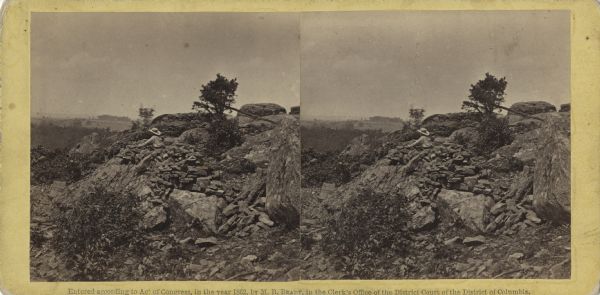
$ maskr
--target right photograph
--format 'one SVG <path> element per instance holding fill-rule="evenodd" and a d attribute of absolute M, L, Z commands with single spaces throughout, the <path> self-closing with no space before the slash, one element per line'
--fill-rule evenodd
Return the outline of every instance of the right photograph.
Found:
<path fill-rule="evenodd" d="M 304 279 L 563 279 L 571 278 L 570 94 L 570 11 L 540 11 L 315 12 L 302 14 L 300 25 L 301 85 L 301 169 L 302 203 L 300 224 Z"/>

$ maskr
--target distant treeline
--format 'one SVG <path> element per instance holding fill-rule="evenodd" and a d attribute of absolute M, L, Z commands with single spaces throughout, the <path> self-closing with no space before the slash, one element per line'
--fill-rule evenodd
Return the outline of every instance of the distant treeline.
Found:
<path fill-rule="evenodd" d="M 374 117 L 369 117 L 369 121 L 382 122 L 402 122 L 404 121 L 400 118 L 398 117 L 394 117 L 376 116 L 372 116 Z"/>
<path fill-rule="evenodd" d="M 124 116 L 117 116 L 109 115 L 103 114 L 105 115 L 101 115 L 97 116 L 97 119 L 101 120 L 116 121 L 125 121 L 127 122 L 132 120 L 128 117 Z"/>
<path fill-rule="evenodd" d="M 317 125 L 317 126 L 303 126 L 301 128 L 301 141 L 303 150 L 307 150 L 312 149 L 318 152 L 341 151 L 355 138 L 363 134 L 366 134 L 370 136 L 378 136 L 382 134 L 382 132 L 378 130 L 361 130 L 349 127 L 347 128 L 337 128 L 335 129 Z"/>
<path fill-rule="evenodd" d="M 42 122 L 38 124 L 31 124 L 31 147 L 35 147 L 41 145 L 50 150 L 70 148 L 81 141 L 84 136 L 91 134 L 94 132 L 103 135 L 111 132 L 108 129 L 92 128 L 80 126 L 61 126 L 46 122 Z"/>

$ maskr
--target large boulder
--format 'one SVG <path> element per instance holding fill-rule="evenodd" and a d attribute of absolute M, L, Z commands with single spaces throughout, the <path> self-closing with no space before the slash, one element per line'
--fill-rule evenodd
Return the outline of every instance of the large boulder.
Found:
<path fill-rule="evenodd" d="M 238 114 L 236 118 L 238 120 L 238 124 L 243 134 L 248 135 L 253 135 L 270 130 L 276 127 L 281 121 L 288 117 L 293 117 L 290 115 L 284 114 L 270 115 L 262 116 L 257 118 L 255 117 L 249 117 L 242 114 Z"/>
<path fill-rule="evenodd" d="M 151 229 L 159 227 L 167 222 L 167 213 L 163 206 L 156 206 L 151 209 L 145 213 L 141 222 L 141 227 L 145 229 Z"/>
<path fill-rule="evenodd" d="M 187 215 L 184 219 L 196 220 L 199 221 L 207 232 L 217 233 L 222 220 L 220 207 L 223 207 L 223 200 L 215 196 L 207 196 L 202 193 L 175 189 L 171 192 L 170 197 L 175 203 L 173 207 L 182 211 Z"/>
<path fill-rule="evenodd" d="M 452 132 L 452 133 L 448 138 L 449 141 L 453 142 L 469 147 L 471 147 L 475 145 L 477 141 L 478 136 L 478 132 L 476 128 L 474 127 L 465 127 Z"/>
<path fill-rule="evenodd" d="M 503 146 L 495 151 L 495 153 L 507 158 L 515 158 L 523 162 L 523 164 L 534 167 L 538 155 L 544 144 L 544 135 L 540 134 L 545 121 L 560 121 L 564 124 L 568 125 L 570 121 L 570 112 L 552 112 L 550 113 L 543 113 L 534 115 L 532 116 L 543 120 L 531 119 L 525 119 L 512 125 L 512 127 L 521 125 L 522 122 L 528 122 L 532 124 L 527 129 L 514 132 L 514 139 L 510 145 Z"/>
<path fill-rule="evenodd" d="M 273 221 L 284 224 L 289 228 L 296 228 L 299 224 L 300 194 L 300 181 L 301 177 L 300 170 L 300 141 L 299 132 L 300 126 L 298 120 L 292 117 L 281 121 L 280 125 L 276 128 L 272 130 L 270 163 L 267 170 L 266 197 L 266 210 Z"/>
<path fill-rule="evenodd" d="M 200 144 L 204 144 L 207 142 L 209 135 L 208 131 L 206 127 L 198 127 L 200 128 L 195 128 L 187 130 L 180 134 L 176 141 L 182 143 L 190 144 L 195 145 Z"/>
<path fill-rule="evenodd" d="M 486 227 L 492 219 L 493 217 L 489 210 L 494 206 L 494 201 L 489 197 L 482 195 L 474 195 L 473 193 L 460 191 L 441 189 L 437 196 L 441 203 L 449 207 L 452 211 L 456 213 L 466 226 L 472 230 L 479 232 L 485 232 Z"/>
<path fill-rule="evenodd" d="M 196 113 L 178 113 L 174 114 L 165 114 L 158 116 L 152 120 L 150 127 L 155 127 L 159 129 L 164 135 L 169 136 L 176 137 L 182 134 L 184 131 L 192 129 L 202 125 L 206 123 L 207 119 L 202 114 Z"/>
<path fill-rule="evenodd" d="M 244 105 L 239 109 L 243 112 L 248 113 L 252 115 L 261 117 L 264 116 L 281 114 L 285 114 L 287 113 L 285 108 L 279 105 L 272 103 L 256 103 L 254 104 L 248 104 Z M 243 116 L 243 113 L 238 113 L 238 116 Z"/>
<path fill-rule="evenodd" d="M 266 168 L 271 158 L 272 135 L 274 131 L 271 126 L 268 130 L 252 135 L 246 136 L 244 142 L 239 146 L 234 147 L 223 153 L 226 158 L 243 158 L 250 161 L 257 167 L 262 168 Z M 294 117 L 287 115 L 285 115 L 288 119 Z M 265 123 L 273 125 L 271 123 L 265 122 Z M 283 118 L 280 120 L 284 120 L 287 118 Z"/>
<path fill-rule="evenodd" d="M 479 113 L 459 112 L 458 113 L 438 114 L 432 115 L 424 119 L 422 123 L 422 126 L 434 134 L 440 136 L 449 136 L 455 131 L 462 128 L 468 127 L 472 127 L 476 126 L 479 118 Z"/>
<path fill-rule="evenodd" d="M 99 166 L 91 173 L 79 181 L 68 185 L 68 192 L 64 197 L 64 201 L 68 203 L 73 202 L 96 188 L 104 188 L 108 192 L 116 194 L 125 194 L 132 193 L 137 196 L 147 185 L 149 179 L 145 174 L 139 175 L 135 165 L 122 165 L 120 158 L 116 157 Z"/>
<path fill-rule="evenodd" d="M 556 107 L 548 102 L 542 101 L 528 101 L 526 102 L 518 102 L 513 104 L 510 108 L 512 110 L 529 115 L 533 115 L 543 113 L 552 112 L 556 112 Z M 513 124 L 526 118 L 518 114 L 509 112 L 508 116 L 508 120 L 509 124 Z"/>
<path fill-rule="evenodd" d="M 418 198 L 420 194 L 418 187 L 418 180 L 414 177 L 410 175 L 406 177 L 406 165 L 389 165 L 389 159 L 381 159 L 369 167 L 351 181 L 339 187 L 334 194 L 329 194 L 329 197 L 323 201 L 326 208 L 333 211 L 339 211 L 348 200 L 356 196 L 362 191 L 369 189 L 376 193 L 398 195 L 406 196 L 410 200 Z"/>
<path fill-rule="evenodd" d="M 548 102 L 542 101 L 529 101 L 525 102 L 518 102 L 513 104 L 510 108 L 512 110 L 531 115 L 541 113 L 552 112 L 556 112 L 556 107 Z"/>
<path fill-rule="evenodd" d="M 533 204 L 535 212 L 542 218 L 561 224 L 570 222 L 570 127 L 568 117 L 559 117 L 555 118 L 548 118 L 541 130 L 540 138 L 541 140 L 537 156 L 533 179 L 533 193 L 534 197 Z"/>

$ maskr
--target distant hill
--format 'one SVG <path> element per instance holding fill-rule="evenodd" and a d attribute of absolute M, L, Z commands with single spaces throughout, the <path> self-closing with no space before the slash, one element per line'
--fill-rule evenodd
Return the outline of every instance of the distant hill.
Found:
<path fill-rule="evenodd" d="M 108 128 L 112 131 L 122 131 L 131 128 L 133 121 L 126 117 L 122 117 L 107 115 L 101 115 L 94 118 L 65 118 L 43 117 L 35 117 L 31 118 L 31 122 L 33 125 L 46 124 L 50 124 L 63 127 L 80 127 L 94 129 L 104 129 Z"/>
<path fill-rule="evenodd" d="M 338 121 L 330 120 L 303 120 L 301 125 L 308 128 L 315 127 L 322 127 L 332 129 L 346 129 L 369 130 L 379 130 L 385 132 L 389 132 L 403 129 L 405 124 L 403 120 L 399 118 L 384 117 L 376 116 L 377 117 L 372 117 L 367 120 L 342 120 Z"/>

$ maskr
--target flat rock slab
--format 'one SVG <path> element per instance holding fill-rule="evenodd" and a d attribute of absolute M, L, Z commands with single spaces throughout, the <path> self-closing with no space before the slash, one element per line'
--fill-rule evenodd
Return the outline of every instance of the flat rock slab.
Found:
<path fill-rule="evenodd" d="M 479 235 L 477 236 L 464 238 L 463 243 L 463 244 L 471 246 L 483 244 L 486 242 L 485 236 Z"/>
<path fill-rule="evenodd" d="M 210 237 L 206 238 L 200 238 L 196 239 L 194 244 L 201 247 L 208 247 L 213 246 L 218 244 L 218 240 L 214 237 Z"/>
<path fill-rule="evenodd" d="M 446 205 L 456 213 L 466 226 L 475 231 L 481 232 L 485 232 L 487 225 L 492 219 L 492 215 L 489 210 L 494 206 L 494 201 L 490 198 L 483 195 L 475 195 L 469 192 L 457 191 L 442 189 L 438 194 L 438 198 L 442 204 Z"/>
<path fill-rule="evenodd" d="M 218 197 L 214 196 L 207 196 L 202 193 L 182 190 L 174 189 L 170 196 L 181 209 L 190 217 L 199 221 L 204 226 L 206 230 L 217 234 L 217 232 L 221 217 L 221 213 L 219 207 L 220 201 Z"/>

